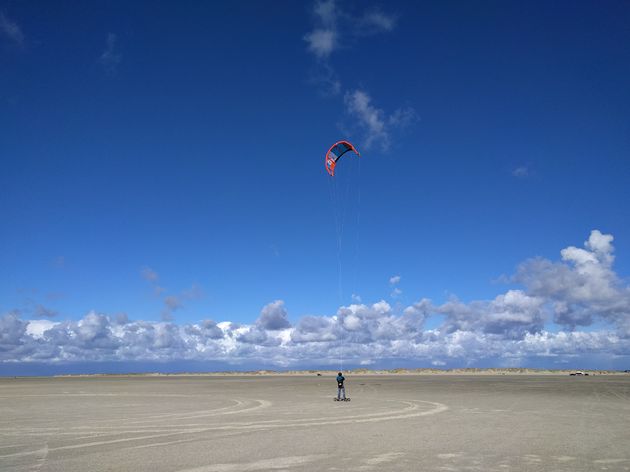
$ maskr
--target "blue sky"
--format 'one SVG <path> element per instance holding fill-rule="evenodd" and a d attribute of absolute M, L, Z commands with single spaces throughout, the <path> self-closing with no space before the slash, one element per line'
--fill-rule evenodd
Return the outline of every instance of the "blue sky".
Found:
<path fill-rule="evenodd" d="M 329 338 L 340 345 L 344 330 L 357 334 L 358 323 L 344 324 L 344 307 L 367 319 L 399 320 L 424 298 L 432 303 L 416 321 L 423 337 L 432 329 L 452 338 L 454 332 L 502 336 L 504 340 L 545 333 L 594 333 L 619 339 L 578 355 L 621 365 L 628 354 L 630 247 L 629 207 L 630 137 L 630 8 L 627 3 L 407 2 L 133 2 L 0 2 L 0 215 L 0 312 L 7 346 L 38 344 L 26 355 L 11 350 L 0 360 L 12 362 L 129 361 L 115 341 L 104 358 L 88 342 L 73 356 L 45 328 L 76 332 L 91 314 L 104 322 L 90 341 L 121 335 L 118 328 L 141 323 L 182 331 L 205 320 L 234 323 L 223 330 L 221 354 L 195 357 L 194 361 L 325 365 L 324 348 L 295 354 L 290 345 L 306 331 L 304 319 L 332 320 L 344 328 Z M 507 358 L 498 346 L 457 356 L 449 349 L 434 358 L 422 351 L 428 339 L 415 340 L 414 349 L 394 354 L 390 335 L 386 349 L 372 330 L 373 353 L 347 354 L 366 365 L 390 356 L 411 364 L 455 365 L 469 362 L 501 363 Z M 508 293 L 522 294 L 540 310 L 516 336 L 508 325 L 458 324 L 462 316 L 485 320 L 493 300 Z M 323 165 L 325 150 L 338 139 L 350 139 L 362 153 L 361 159 L 343 158 L 334 184 L 345 193 L 345 227 L 339 259 L 329 180 Z M 251 339 L 252 353 L 227 346 L 258 328 L 283 339 L 276 353 Z M 550 271 L 530 262 L 547 260 L 554 269 L 580 275 L 555 291 L 540 288 Z M 513 364 L 544 364 L 539 352 L 516 355 L 504 346 Z M 183 351 L 158 356 L 153 350 L 140 360 L 179 361 Z M 282 322 L 277 330 L 261 321 L 266 306 Z M 582 253 L 564 258 L 559 251 L 572 247 L 595 254 L 591 260 Z M 579 356 L 568 348 L 549 363 Z M 57 353 L 38 356 L 43 344 Z M 451 311 L 454 299 L 464 309 Z M 456 341 L 440 337 L 443 346 Z"/>

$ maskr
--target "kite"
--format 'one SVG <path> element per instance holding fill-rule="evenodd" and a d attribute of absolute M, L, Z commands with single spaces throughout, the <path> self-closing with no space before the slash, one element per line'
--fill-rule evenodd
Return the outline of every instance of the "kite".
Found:
<path fill-rule="evenodd" d="M 346 153 L 350 151 L 354 152 L 356 155 L 360 157 L 360 154 L 356 148 L 352 144 L 347 141 L 339 141 L 330 148 L 326 154 L 325 159 L 325 166 L 327 171 L 330 176 L 334 176 L 335 167 L 340 158 Z"/>

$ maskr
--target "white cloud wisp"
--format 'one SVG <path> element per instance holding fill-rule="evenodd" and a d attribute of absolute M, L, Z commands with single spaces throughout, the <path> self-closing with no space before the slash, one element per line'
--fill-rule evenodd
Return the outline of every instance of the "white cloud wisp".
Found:
<path fill-rule="evenodd" d="M 25 37 L 23 32 L 19 25 L 8 17 L 2 12 L 0 10 L 0 35 L 5 37 L 9 41 L 15 45 L 19 47 L 24 46 L 25 41 Z"/>

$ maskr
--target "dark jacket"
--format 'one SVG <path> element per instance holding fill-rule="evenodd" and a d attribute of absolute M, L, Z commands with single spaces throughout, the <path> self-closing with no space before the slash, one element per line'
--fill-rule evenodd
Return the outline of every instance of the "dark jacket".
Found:
<path fill-rule="evenodd" d="M 344 387 L 344 383 L 345 377 L 341 375 L 342 376 L 338 375 L 336 378 L 338 384 L 338 388 L 342 388 Z"/>

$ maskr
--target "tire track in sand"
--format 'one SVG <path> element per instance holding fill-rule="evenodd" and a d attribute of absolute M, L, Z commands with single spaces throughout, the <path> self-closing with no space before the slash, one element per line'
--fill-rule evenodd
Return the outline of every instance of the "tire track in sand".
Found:
<path fill-rule="evenodd" d="M 448 410 L 448 406 L 441 403 L 418 400 L 404 401 L 391 400 L 407 406 L 402 409 L 371 414 L 346 416 L 342 418 L 337 417 L 321 418 L 311 418 L 291 420 L 271 420 L 265 421 L 243 422 L 185 429 L 177 431 L 124 438 L 97 441 L 46 448 L 48 453 L 52 452 L 121 444 L 194 434 L 196 435 L 209 432 L 224 431 L 247 432 L 274 429 L 308 427 L 339 424 L 376 422 L 408 419 L 438 414 Z M 273 404 L 269 401 L 257 399 L 258 406 L 236 411 L 233 413 L 241 413 L 269 407 Z M 8 454 L 0 455 L 0 459 L 4 458 L 31 455 L 39 453 L 39 451 L 25 451 Z M 160 446 L 183 441 L 176 440 L 169 442 L 160 442 Z M 130 446 L 130 448 L 145 447 L 151 447 L 150 443 L 137 446 Z M 421 405 L 429 405 L 429 409 L 421 409 Z"/>

